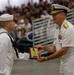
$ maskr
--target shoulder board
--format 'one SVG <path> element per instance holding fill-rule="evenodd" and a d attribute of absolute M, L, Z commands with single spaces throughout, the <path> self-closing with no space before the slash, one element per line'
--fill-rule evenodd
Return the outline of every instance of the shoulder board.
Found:
<path fill-rule="evenodd" d="M 65 27 L 63 28 L 67 28 L 65 29 L 69 28 L 69 26 L 66 22 L 63 26 Z"/>

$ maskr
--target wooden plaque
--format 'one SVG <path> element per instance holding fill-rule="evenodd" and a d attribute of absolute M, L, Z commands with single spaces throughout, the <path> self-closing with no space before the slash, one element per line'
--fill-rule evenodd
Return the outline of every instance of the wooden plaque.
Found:
<path fill-rule="evenodd" d="M 38 49 L 36 48 L 30 48 L 30 58 L 35 59 L 39 57 L 38 53 Z"/>

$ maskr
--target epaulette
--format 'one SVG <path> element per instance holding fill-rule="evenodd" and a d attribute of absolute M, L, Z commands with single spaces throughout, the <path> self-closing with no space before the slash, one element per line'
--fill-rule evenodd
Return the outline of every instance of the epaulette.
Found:
<path fill-rule="evenodd" d="M 65 27 L 63 28 L 67 28 L 65 29 L 69 28 L 69 26 L 66 22 L 63 26 Z"/>

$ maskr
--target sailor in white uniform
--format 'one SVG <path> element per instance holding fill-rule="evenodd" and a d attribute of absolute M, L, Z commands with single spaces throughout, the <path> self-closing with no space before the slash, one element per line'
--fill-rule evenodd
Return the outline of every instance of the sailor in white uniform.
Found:
<path fill-rule="evenodd" d="M 13 15 L 8 14 L 4 14 L 0 16 L 0 75 L 10 75 L 11 73 L 12 68 L 14 59 L 14 50 L 12 49 L 14 49 L 12 45 L 12 43 L 9 36 L 6 34 L 9 33 L 14 29 L 15 22 L 14 24 L 13 17 Z"/>
<path fill-rule="evenodd" d="M 39 57 L 37 60 L 40 62 L 44 62 L 42 61 L 54 59 L 60 57 L 61 57 L 60 68 L 60 75 L 74 75 L 74 27 L 70 22 L 66 20 L 66 16 L 67 12 L 68 11 L 70 10 L 66 7 L 58 4 L 52 4 L 52 9 L 51 14 L 53 17 L 54 24 L 55 22 L 58 26 L 58 30 L 57 28 L 55 32 L 55 37 L 53 45 L 48 47 L 48 46 L 37 45 L 36 47 L 39 48 L 46 50 L 50 52 L 53 52 L 53 54 L 49 56 L 45 57 Z"/>

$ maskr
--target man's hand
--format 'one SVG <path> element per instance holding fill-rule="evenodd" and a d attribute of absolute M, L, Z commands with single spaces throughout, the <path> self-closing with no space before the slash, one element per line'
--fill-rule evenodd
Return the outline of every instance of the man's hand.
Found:
<path fill-rule="evenodd" d="M 46 58 L 42 56 L 42 57 L 37 58 L 37 61 L 41 62 L 46 61 Z"/>
<path fill-rule="evenodd" d="M 41 51 L 42 50 L 38 51 L 39 58 L 41 55 Z"/>
<path fill-rule="evenodd" d="M 39 44 L 39 45 L 34 46 L 40 50 L 42 50 L 44 46 L 43 46 Z"/>

